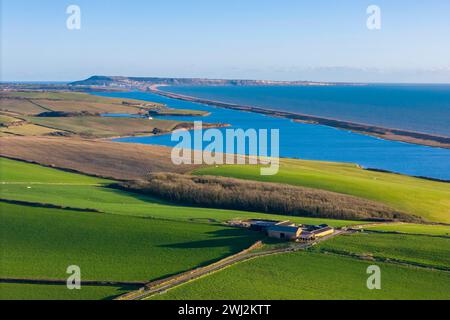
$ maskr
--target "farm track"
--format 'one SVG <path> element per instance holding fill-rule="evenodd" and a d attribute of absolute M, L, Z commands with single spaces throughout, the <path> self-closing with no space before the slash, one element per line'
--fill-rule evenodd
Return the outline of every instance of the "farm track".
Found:
<path fill-rule="evenodd" d="M 289 253 L 306 249 L 318 243 L 348 232 L 342 230 L 338 230 L 332 234 L 310 243 L 293 244 L 287 247 L 258 252 L 252 252 L 238 253 L 232 256 L 223 259 L 208 266 L 196 269 L 164 279 L 151 282 L 146 284 L 144 291 L 143 289 L 125 294 L 115 299 L 118 300 L 141 300 L 147 298 L 156 294 L 161 293 L 178 286 L 226 268 L 240 262 L 246 261 L 260 257 L 278 254 Z"/>

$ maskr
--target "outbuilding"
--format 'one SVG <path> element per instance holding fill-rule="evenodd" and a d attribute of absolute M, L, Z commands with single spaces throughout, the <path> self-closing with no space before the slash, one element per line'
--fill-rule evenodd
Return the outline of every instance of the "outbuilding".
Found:
<path fill-rule="evenodd" d="M 300 227 L 296 226 L 275 225 L 270 227 L 267 230 L 268 236 L 274 238 L 290 240 L 295 240 L 299 237 L 302 232 L 302 230 Z"/>
<path fill-rule="evenodd" d="M 330 227 L 323 227 L 325 228 L 318 229 L 311 232 L 314 236 L 319 238 L 322 237 L 329 235 L 334 233 L 334 228 Z"/>

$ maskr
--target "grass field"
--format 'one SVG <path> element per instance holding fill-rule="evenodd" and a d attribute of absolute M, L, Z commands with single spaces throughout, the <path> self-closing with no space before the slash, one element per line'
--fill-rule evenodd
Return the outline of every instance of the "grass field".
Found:
<path fill-rule="evenodd" d="M 348 194 L 384 203 L 398 210 L 420 216 L 430 221 L 450 223 L 450 184 L 421 179 L 400 175 L 364 170 L 355 165 L 351 164 L 285 159 L 281 159 L 279 174 L 272 176 L 260 176 L 259 166 L 241 165 L 228 165 L 216 167 L 208 167 L 196 169 L 193 173 L 204 175 L 218 175 L 253 180 L 284 183 L 321 189 Z"/>
<path fill-rule="evenodd" d="M 94 185 L 104 184 L 110 182 L 109 180 L 87 176 L 80 174 L 76 174 L 32 164 L 12 160 L 4 158 L 0 158 L 0 181 L 7 183 L 18 183 L 25 182 L 30 183 L 34 182 L 45 183 L 75 184 Z"/>
<path fill-rule="evenodd" d="M 352 258 L 308 252 L 292 253 L 265 257 L 243 262 L 211 275 L 175 288 L 166 293 L 152 297 L 153 299 L 182 300 L 207 299 L 224 299 L 228 300 L 245 299 L 290 299 L 294 300 L 317 299 L 450 299 L 450 272 L 432 271 L 383 263 L 377 263 L 381 270 L 381 290 L 370 290 L 366 288 L 367 274 L 365 269 L 374 262 L 363 261 Z"/>
<path fill-rule="evenodd" d="M 391 232 L 395 232 L 413 234 L 438 235 L 437 236 L 450 236 L 450 226 L 446 225 L 434 225 L 412 224 L 408 224 L 400 223 L 402 224 L 382 225 L 377 225 L 366 227 L 363 229 L 378 231 Z"/>
<path fill-rule="evenodd" d="M 47 285 L 25 284 L 10 284 L 0 283 L 0 300 L 100 300 L 111 299 L 136 288 L 134 287 L 95 286 L 83 286 L 81 290 L 68 290 L 66 286 L 62 285 Z"/>
<path fill-rule="evenodd" d="M 418 264 L 432 267 L 436 266 L 450 270 L 450 238 L 434 237 L 418 235 L 389 234 L 369 233 L 356 233 L 358 234 L 345 235 L 331 239 L 318 245 L 315 249 L 347 254 L 354 254 L 359 256 L 372 257 L 384 259 L 396 260 L 412 264 Z"/>
<path fill-rule="evenodd" d="M 46 135 L 60 131 L 59 130 L 46 127 L 29 123 L 28 123 L 18 126 L 13 126 L 6 128 L 0 127 L 0 131 L 9 134 L 23 136 L 37 136 Z"/>
<path fill-rule="evenodd" d="M 0 198 L 24 201 L 28 201 L 31 205 L 23 205 L 0 202 L 1 225 L 0 230 L 2 247 L 0 268 L 2 277 L 48 279 L 66 279 L 65 269 L 70 265 L 79 265 L 82 270 L 82 278 L 88 280 L 127 281 L 145 281 L 184 271 L 224 257 L 249 246 L 263 235 L 225 226 L 218 222 L 238 217 L 269 217 L 283 219 L 284 217 L 253 213 L 177 206 L 145 197 L 105 187 L 111 181 L 0 158 Z M 60 292 L 61 288 L 55 287 L 47 292 L 42 286 L 33 286 L 37 291 L 32 293 L 28 291 L 29 285 L 4 285 L 14 288 L 8 296 L 17 298 L 45 298 Z M 89 292 L 79 298 L 108 298 L 121 291 L 115 288 L 101 288 Z M 31 203 L 47 203 L 64 207 L 99 210 L 103 213 L 84 212 L 38 207 Z M 321 219 L 307 219 L 299 218 L 298 222 L 317 224 L 329 222 L 334 225 L 347 225 L 353 222 Z M 65 292 L 61 297 L 69 297 Z"/>
<path fill-rule="evenodd" d="M 166 108 L 159 110 L 155 113 L 155 115 L 164 116 L 205 116 L 209 114 L 209 112 L 200 110 L 177 109 Z"/>
<path fill-rule="evenodd" d="M 14 117 L 2 114 L 0 114 L 0 126 L 6 126 L 19 122 L 23 121 L 23 120 L 15 118 Z"/>
<path fill-rule="evenodd" d="M 106 117 L 82 116 L 80 117 L 26 117 L 27 120 L 35 124 L 59 130 L 65 131 L 86 137 L 97 137 L 102 138 L 118 136 L 135 135 L 152 135 L 153 130 L 157 128 L 164 131 L 172 131 L 180 122 L 169 120 L 151 120 L 143 118 L 122 118 Z"/>
<path fill-rule="evenodd" d="M 110 103 L 119 105 L 123 105 L 123 101 L 124 102 L 131 106 L 137 106 L 142 104 L 149 105 L 157 106 L 161 106 L 161 104 L 157 103 L 133 99 L 123 98 L 113 98 L 105 97 L 78 92 L 58 91 L 17 91 L 13 92 L 2 92 L 1 96 L 4 98 L 8 98 L 12 99 L 23 98 L 33 100 L 57 100 L 61 101 L 65 100 L 72 101 L 79 101 L 101 103 Z"/>
<path fill-rule="evenodd" d="M 37 105 L 28 100 L 18 99 L 5 98 L 2 93 L 0 101 L 0 110 L 7 111 L 23 115 L 27 115 L 38 114 L 49 110 L 47 110 Z"/>
<path fill-rule="evenodd" d="M 17 126 L 6 131 L 2 129 L 2 135 L 14 134 L 27 136 L 44 135 L 54 132 L 55 130 L 91 138 L 98 138 L 139 135 L 152 135 L 155 128 L 160 132 L 172 131 L 180 122 L 173 120 L 165 120 L 138 118 L 103 117 L 99 115 L 108 113 L 115 114 L 144 114 L 148 111 L 158 110 L 163 114 L 171 115 L 175 112 L 186 115 L 203 115 L 202 112 L 187 110 L 171 110 L 160 104 L 151 102 L 129 99 L 111 98 L 73 92 L 0 92 L 1 112 L 14 115 L 31 123 L 21 126 Z M 50 113 L 53 112 L 61 112 L 69 116 L 51 117 L 40 115 L 44 113 Z M 9 121 L 2 115 L 4 121 Z M 52 128 L 47 129 L 42 127 Z"/>
<path fill-rule="evenodd" d="M 290 217 L 279 215 L 273 215 L 240 211 L 211 209 L 182 206 L 178 206 L 146 196 L 122 191 L 106 187 L 108 180 L 88 177 L 30 164 L 0 158 L 0 166 L 2 170 L 2 182 L 6 182 L 1 186 L 1 196 L 5 199 L 45 203 L 75 208 L 94 209 L 114 214 L 141 217 L 177 220 L 206 222 L 211 220 L 226 221 L 235 218 L 263 218 L 288 219 L 300 223 L 314 224 L 325 223 L 335 226 L 349 225 L 359 223 L 354 221 L 295 217 Z M 26 181 L 34 182 L 27 185 Z M 57 178 L 60 173 L 62 178 Z M 77 179 L 82 179 L 82 182 Z"/>
<path fill-rule="evenodd" d="M 106 214 L 75 212 L 68 210 L 50 209 L 0 203 L 1 211 L 1 233 L 2 250 L 1 277 L 44 279 L 67 279 L 66 268 L 71 265 L 79 265 L 85 280 L 134 281 L 144 281 L 184 271 L 224 257 L 247 247 L 256 241 L 261 234 L 247 231 L 243 229 L 234 229 L 219 225 L 157 220 Z"/>

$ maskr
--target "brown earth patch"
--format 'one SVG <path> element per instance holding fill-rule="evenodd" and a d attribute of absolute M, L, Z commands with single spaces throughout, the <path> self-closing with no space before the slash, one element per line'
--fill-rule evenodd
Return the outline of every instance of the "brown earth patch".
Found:
<path fill-rule="evenodd" d="M 147 177 L 150 172 L 168 172 L 185 173 L 199 166 L 185 165 L 178 166 L 173 164 L 170 157 L 171 149 L 167 147 L 94 140 L 54 137 L 0 137 L 0 156 L 16 159 L 48 166 L 92 175 L 120 180 L 126 180 L 141 179 Z"/>

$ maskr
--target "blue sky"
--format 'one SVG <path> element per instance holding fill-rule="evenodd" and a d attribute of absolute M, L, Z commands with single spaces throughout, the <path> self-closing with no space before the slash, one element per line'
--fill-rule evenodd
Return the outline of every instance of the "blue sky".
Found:
<path fill-rule="evenodd" d="M 403 82 L 450 82 L 450 0 L 413 1 L 409 0 L 347 0 L 343 1 L 261 0 L 164 0 L 160 1 L 116 0 L 2 0 L 2 31 L 1 46 L 2 80 L 31 81 L 48 80 L 61 81 L 82 79 L 94 74 L 140 76 L 233 78 L 289 80 Z M 66 25 L 66 7 L 76 3 L 81 9 L 81 30 L 67 30 Z M 378 5 L 381 10 L 381 30 L 367 30 L 367 7 L 372 4 Z"/>

